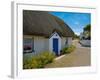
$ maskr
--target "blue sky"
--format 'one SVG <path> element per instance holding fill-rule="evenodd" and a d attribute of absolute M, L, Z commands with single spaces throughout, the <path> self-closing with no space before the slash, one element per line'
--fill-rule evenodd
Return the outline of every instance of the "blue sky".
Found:
<path fill-rule="evenodd" d="M 91 14 L 89 13 L 83 13 L 69 12 L 50 12 L 50 14 L 52 14 L 58 17 L 63 20 L 66 24 L 68 24 L 73 31 L 77 34 L 79 35 L 83 30 L 83 29 L 87 24 L 91 24 Z"/>

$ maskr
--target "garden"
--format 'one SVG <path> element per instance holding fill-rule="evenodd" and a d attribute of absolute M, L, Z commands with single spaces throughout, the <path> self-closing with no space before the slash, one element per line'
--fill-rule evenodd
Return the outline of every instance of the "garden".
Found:
<path fill-rule="evenodd" d="M 42 52 L 36 55 L 24 56 L 23 54 L 23 69 L 31 69 L 40 68 L 44 68 L 46 64 L 52 63 L 53 61 L 57 56 L 55 56 L 55 53 L 52 53 L 48 51 L 44 51 L 46 52 Z M 68 54 L 74 51 L 75 50 L 75 46 L 72 45 L 68 47 L 64 47 L 61 51 L 61 55 Z"/>

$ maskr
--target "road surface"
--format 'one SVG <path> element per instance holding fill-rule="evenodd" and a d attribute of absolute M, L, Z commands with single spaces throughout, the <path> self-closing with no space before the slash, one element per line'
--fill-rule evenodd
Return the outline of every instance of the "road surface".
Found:
<path fill-rule="evenodd" d="M 73 67 L 86 66 L 90 66 L 91 64 L 91 52 L 90 47 L 85 47 L 81 46 L 79 42 L 77 41 L 79 40 L 74 40 L 73 43 L 73 45 L 77 46 L 76 47 L 75 51 L 72 52 L 72 53 L 64 55 L 64 56 L 58 59 L 53 61 L 52 63 L 48 64 L 44 67 L 49 68 L 63 67 Z"/>

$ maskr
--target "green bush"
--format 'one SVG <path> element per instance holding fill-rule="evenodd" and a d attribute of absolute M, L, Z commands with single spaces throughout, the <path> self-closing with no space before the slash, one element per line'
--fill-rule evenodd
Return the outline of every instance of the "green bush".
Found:
<path fill-rule="evenodd" d="M 31 57 L 23 57 L 23 69 L 29 69 L 38 68 L 42 68 L 47 64 L 52 62 L 55 57 L 55 55 L 53 53 L 49 52 L 43 52 L 37 55 L 35 55 Z"/>
<path fill-rule="evenodd" d="M 62 50 L 62 54 L 65 54 L 73 52 L 75 50 L 75 46 L 73 45 L 71 45 L 71 46 L 63 48 Z"/>
<path fill-rule="evenodd" d="M 46 52 L 42 52 L 44 53 L 40 53 L 39 58 L 40 56 L 40 60 L 41 60 L 43 64 L 51 63 L 55 57 L 54 53 Z"/>
<path fill-rule="evenodd" d="M 35 68 L 39 66 L 39 62 L 38 62 L 36 57 L 29 57 L 31 58 L 28 57 L 26 58 L 24 58 L 23 61 L 23 68 L 26 69 L 30 69 Z M 37 65 L 37 63 L 38 63 L 38 64 Z"/>

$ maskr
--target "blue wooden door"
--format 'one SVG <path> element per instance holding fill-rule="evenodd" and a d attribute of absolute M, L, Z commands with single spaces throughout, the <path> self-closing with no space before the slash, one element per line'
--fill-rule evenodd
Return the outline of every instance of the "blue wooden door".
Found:
<path fill-rule="evenodd" d="M 58 39 L 57 38 L 53 38 L 53 50 L 56 54 L 57 56 L 58 54 Z"/>

